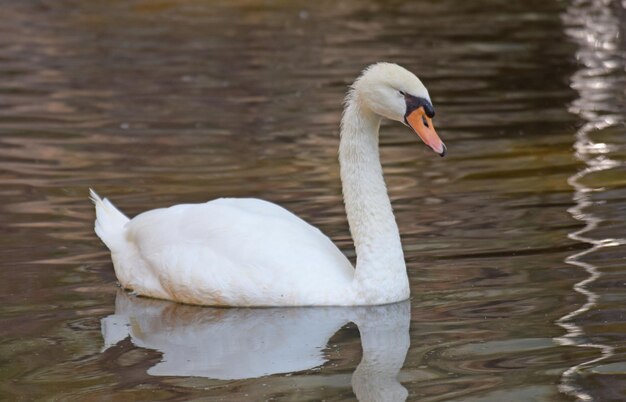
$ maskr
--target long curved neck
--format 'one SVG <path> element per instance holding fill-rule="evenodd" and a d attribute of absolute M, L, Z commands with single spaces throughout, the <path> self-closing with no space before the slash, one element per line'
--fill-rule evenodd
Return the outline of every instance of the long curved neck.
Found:
<path fill-rule="evenodd" d="M 387 193 L 379 157 L 379 135 L 380 117 L 360 104 L 358 92 L 353 92 L 348 96 L 342 120 L 339 153 L 342 185 L 346 212 L 357 255 L 357 261 L 354 285 L 358 294 L 368 302 L 376 303 L 391 302 L 406 299 L 409 295 L 407 274 L 398 229 Z"/>

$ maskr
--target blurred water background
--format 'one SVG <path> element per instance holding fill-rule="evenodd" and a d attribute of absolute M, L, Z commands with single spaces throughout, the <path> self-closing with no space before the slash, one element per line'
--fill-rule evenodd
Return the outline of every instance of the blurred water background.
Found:
<path fill-rule="evenodd" d="M 344 401 L 355 400 L 473 401 L 626 401 L 626 220 L 626 5 L 616 0 L 530 1 L 272 1 L 128 0 L 92 1 L 0 0 L 0 241 L 0 400 L 226 400 Z M 381 151 L 388 187 L 402 236 L 412 288 L 411 304 L 379 309 L 258 311 L 206 309 L 137 298 L 118 291 L 108 251 L 92 232 L 94 212 L 86 191 L 93 186 L 131 216 L 147 209 L 226 196 L 254 196 L 278 202 L 323 230 L 353 259 L 354 255 L 342 204 L 337 162 L 338 126 L 345 89 L 364 66 L 380 60 L 397 62 L 417 73 L 428 87 L 437 111 L 435 123 L 450 153 L 439 159 L 402 125 L 385 124 L 381 134 Z M 264 342 L 284 334 L 273 350 Z"/>

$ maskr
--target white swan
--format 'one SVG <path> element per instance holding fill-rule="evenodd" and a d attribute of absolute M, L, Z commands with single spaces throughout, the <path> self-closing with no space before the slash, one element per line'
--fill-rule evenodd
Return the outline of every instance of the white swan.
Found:
<path fill-rule="evenodd" d="M 110 250 L 116 275 L 121 285 L 141 295 L 192 304 L 240 306 L 373 305 L 400 301 L 409 298 L 409 285 L 398 229 L 387 194 L 378 153 L 379 127 L 382 117 L 402 122 L 412 127 L 424 142 L 442 157 L 447 151 L 431 124 L 434 110 L 427 90 L 418 78 L 406 69 L 392 63 L 379 63 L 368 67 L 354 83 L 347 95 L 341 125 L 339 155 L 345 207 L 357 254 L 356 270 L 327 236 L 282 207 L 259 199 L 219 199 L 202 204 L 185 204 L 145 212 L 130 220 L 105 199 L 90 191 L 96 207 L 95 231 Z"/>

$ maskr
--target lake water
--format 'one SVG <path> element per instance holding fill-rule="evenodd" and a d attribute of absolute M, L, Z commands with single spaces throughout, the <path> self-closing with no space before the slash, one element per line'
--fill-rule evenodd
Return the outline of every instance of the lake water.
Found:
<path fill-rule="evenodd" d="M 620 401 L 626 400 L 626 93 L 626 10 L 620 1 L 341 1 L 70 1 L 1 1 L 0 46 L 0 249 L 0 400 L 108 400 L 341 401 L 356 400 L 471 401 Z M 345 89 L 363 67 L 378 60 L 396 61 L 418 74 L 427 85 L 438 113 L 434 122 L 450 153 L 440 159 L 401 124 L 384 124 L 381 135 L 381 153 L 389 191 L 400 228 L 412 289 L 412 300 L 397 305 L 355 309 L 211 309 L 138 298 L 118 289 L 107 249 L 93 233 L 94 210 L 86 195 L 92 186 L 131 216 L 147 209 L 226 196 L 255 196 L 282 204 L 327 233 L 351 259 L 354 255 L 342 204 L 337 162 L 338 126 Z"/>

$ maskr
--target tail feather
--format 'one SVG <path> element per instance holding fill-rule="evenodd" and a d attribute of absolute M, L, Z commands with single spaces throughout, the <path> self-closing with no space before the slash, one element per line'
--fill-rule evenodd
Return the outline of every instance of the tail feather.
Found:
<path fill-rule="evenodd" d="M 98 236 L 107 246 L 113 252 L 119 251 L 124 243 L 124 226 L 130 220 L 107 199 L 101 199 L 95 191 L 90 188 L 90 198 L 95 205 L 96 210 L 95 231 Z"/>

